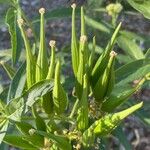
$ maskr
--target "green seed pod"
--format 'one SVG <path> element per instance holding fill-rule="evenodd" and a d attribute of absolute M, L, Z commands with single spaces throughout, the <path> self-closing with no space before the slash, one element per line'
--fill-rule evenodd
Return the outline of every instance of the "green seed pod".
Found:
<path fill-rule="evenodd" d="M 128 100 L 128 98 L 132 96 L 136 91 L 140 89 L 140 88 L 144 83 L 146 79 L 147 78 L 143 78 L 134 88 L 130 88 L 124 93 L 118 93 L 116 96 L 116 91 L 114 95 L 112 91 L 112 93 L 105 101 L 102 105 L 101 109 L 103 110 L 101 111 L 107 112 L 111 112 L 116 109 L 116 108 L 122 104 L 126 101 Z M 117 88 L 121 88 L 123 87 L 119 87 Z"/>
<path fill-rule="evenodd" d="M 80 37 L 80 56 L 79 54 L 80 58 L 79 59 L 80 61 L 77 74 L 76 90 L 76 94 L 79 99 L 81 99 L 83 87 L 83 76 L 84 78 L 86 64 L 85 59 L 85 48 L 87 40 L 87 37 L 84 35 Z"/>
<path fill-rule="evenodd" d="M 87 130 L 88 124 L 88 86 L 87 75 L 84 75 L 84 81 L 83 90 L 82 97 L 80 103 L 80 108 L 78 110 L 77 125 L 79 130 L 84 131 L 86 128 Z"/>
<path fill-rule="evenodd" d="M 53 92 L 53 96 L 54 108 L 57 114 L 63 113 L 65 110 L 68 104 L 68 101 L 66 93 L 63 88 L 60 81 L 60 69 L 61 63 L 60 65 L 60 61 L 59 59 L 56 65 L 55 74 L 54 85 Z"/>
<path fill-rule="evenodd" d="M 99 102 L 104 100 L 105 96 L 111 92 L 114 85 L 114 73 L 113 74 L 114 70 L 114 59 L 116 55 L 116 54 L 113 50 L 110 54 L 110 58 L 108 62 L 107 67 L 106 67 L 104 72 L 100 77 L 98 81 L 93 89 L 93 93 L 95 100 Z M 113 81 L 111 81 L 112 79 Z"/>
<path fill-rule="evenodd" d="M 52 92 L 50 92 L 48 93 L 42 97 L 42 108 L 44 109 L 45 113 L 47 113 L 49 115 L 53 113 L 53 106 L 54 108 L 53 99 Z M 55 46 L 56 42 L 54 41 L 50 41 L 49 46 L 50 44 L 51 50 L 51 56 L 49 69 L 46 79 L 52 79 L 54 78 L 54 74 L 55 60 Z"/>
<path fill-rule="evenodd" d="M 26 69 L 27 75 L 26 74 L 27 78 L 27 85 L 29 89 L 35 82 L 35 61 L 36 61 L 34 56 L 33 56 L 29 42 L 23 26 L 24 22 L 23 19 L 18 19 L 18 24 L 21 31 L 22 36 L 25 44 L 26 54 L 26 63 L 27 61 L 26 65 Z"/>
<path fill-rule="evenodd" d="M 45 9 L 43 8 L 42 7 L 39 11 L 40 15 L 41 13 L 40 29 L 40 45 L 39 52 L 37 60 L 36 69 L 36 82 L 40 81 L 46 78 L 48 71 L 48 65 L 47 54 L 45 40 L 45 36 L 44 21 L 44 17 Z"/>
<path fill-rule="evenodd" d="M 55 49 L 56 41 L 53 41 L 53 40 L 49 42 L 49 44 L 51 48 L 51 56 L 49 70 L 47 75 L 47 79 L 53 79 L 54 78 L 54 74 L 55 62 Z"/>
<path fill-rule="evenodd" d="M 84 7 L 82 5 L 81 10 L 81 36 L 86 35 L 85 23 L 84 12 Z"/>
<path fill-rule="evenodd" d="M 108 63 L 110 53 L 115 43 L 115 41 L 119 32 L 121 25 L 121 23 L 120 23 L 114 32 L 110 41 L 107 46 L 105 50 L 99 58 L 96 63 L 92 71 L 91 80 L 91 84 L 93 88 L 97 82 L 99 78 L 103 73 Z"/>
<path fill-rule="evenodd" d="M 72 34 L 71 45 L 72 59 L 72 64 L 74 75 L 76 76 L 78 71 L 79 59 L 79 48 L 76 34 L 76 30 L 75 19 L 75 14 L 76 4 L 75 3 L 71 5 L 72 9 L 73 9 L 72 12 Z"/>
<path fill-rule="evenodd" d="M 48 93 L 42 97 L 41 102 L 42 108 L 44 109 L 45 113 L 48 113 L 46 114 L 51 115 L 53 112 L 54 108 L 52 107 L 54 107 L 53 100 L 53 96 L 52 91 Z"/>
<path fill-rule="evenodd" d="M 121 121 L 129 115 L 138 109 L 142 107 L 143 103 L 143 102 L 140 103 L 135 105 L 127 109 L 120 112 L 114 113 L 115 114 L 110 114 L 106 115 L 100 119 L 96 121 L 83 133 L 82 140 L 83 145 L 87 147 L 88 145 L 89 147 L 89 139 L 93 139 L 94 136 L 107 136 L 112 130 L 116 128 Z M 92 132 L 93 134 L 90 133 Z"/>

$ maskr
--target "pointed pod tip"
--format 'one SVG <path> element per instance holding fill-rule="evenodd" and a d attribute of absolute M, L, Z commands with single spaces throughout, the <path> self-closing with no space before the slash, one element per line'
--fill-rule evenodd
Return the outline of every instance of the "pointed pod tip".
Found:
<path fill-rule="evenodd" d="M 31 129 L 30 128 L 29 133 L 31 136 L 34 135 L 35 131 L 36 133 L 35 129 Z"/>
<path fill-rule="evenodd" d="M 122 23 L 121 21 L 118 25 L 119 29 L 120 27 L 121 29 Z"/>
<path fill-rule="evenodd" d="M 111 51 L 110 54 L 111 57 L 116 57 L 117 55 L 118 54 L 114 51 Z"/>
<path fill-rule="evenodd" d="M 143 105 L 143 101 L 137 104 L 138 109 L 139 107 L 140 109 Z"/>
<path fill-rule="evenodd" d="M 77 3 L 74 3 L 70 6 L 74 9 L 75 9 L 77 5 L 75 4 Z"/>
<path fill-rule="evenodd" d="M 22 26 L 24 24 L 24 20 L 21 18 L 17 20 L 19 26 Z"/>
<path fill-rule="evenodd" d="M 87 36 L 86 35 L 82 35 L 80 38 L 80 42 L 83 43 L 87 42 Z"/>
<path fill-rule="evenodd" d="M 49 44 L 51 48 L 52 47 L 55 47 L 56 45 L 56 41 L 54 40 L 50 40 Z"/>
<path fill-rule="evenodd" d="M 5 62 L 4 61 L 0 61 L 0 64 L 3 65 L 4 65 Z"/>
<path fill-rule="evenodd" d="M 44 14 L 45 12 L 45 8 L 40 8 L 39 11 L 40 14 Z"/>

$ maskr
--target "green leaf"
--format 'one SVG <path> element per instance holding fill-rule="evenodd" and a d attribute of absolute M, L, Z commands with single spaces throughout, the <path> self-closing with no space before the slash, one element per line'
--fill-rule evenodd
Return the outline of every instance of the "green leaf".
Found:
<path fill-rule="evenodd" d="M 45 137 L 53 141 L 60 149 L 65 150 L 72 150 L 71 145 L 67 139 L 65 139 L 67 138 L 62 136 L 56 135 L 54 135 L 50 133 L 46 134 L 48 133 L 41 131 L 36 131 L 34 132 Z"/>
<path fill-rule="evenodd" d="M 87 147 L 91 146 L 89 145 L 89 140 L 93 139 L 94 134 L 96 136 L 105 136 L 107 135 L 118 126 L 121 121 L 129 115 L 138 109 L 142 107 L 143 103 L 142 102 L 140 103 L 135 105 L 127 109 L 120 112 L 115 113 L 106 115 L 100 119 L 94 122 L 83 134 L 82 140 L 84 145 Z"/>
<path fill-rule="evenodd" d="M 85 16 L 85 20 L 87 24 L 88 25 L 103 32 L 105 32 L 109 34 L 111 32 L 110 29 L 111 28 L 109 28 L 104 24 L 100 22 L 98 22 L 92 19 L 87 16 Z"/>
<path fill-rule="evenodd" d="M 53 81 L 49 80 L 44 80 L 42 81 L 41 81 L 35 84 L 20 97 L 12 100 L 8 103 L 7 107 L 6 108 L 8 117 L 7 115 L 7 117 L 15 121 L 20 121 L 23 111 L 24 112 L 26 113 L 33 105 L 36 102 L 43 96 L 47 93 L 51 91 L 52 91 L 53 87 Z"/>
<path fill-rule="evenodd" d="M 110 96 L 107 98 L 105 100 L 101 107 L 102 111 L 108 112 L 112 112 L 113 111 L 119 106 L 129 99 L 135 92 L 139 90 L 144 83 L 146 79 L 144 76 L 135 86 L 136 87 L 133 87 L 130 85 L 125 86 L 127 85 L 117 86 L 113 89 L 113 90 Z"/>
<path fill-rule="evenodd" d="M 9 121 L 8 120 L 4 120 L 0 122 L 0 145 L 2 142 L 4 137 L 5 137 L 9 123 Z"/>
<path fill-rule="evenodd" d="M 122 128 L 122 126 L 118 126 L 116 130 L 114 132 L 115 137 L 117 137 L 121 144 L 124 146 L 125 150 L 132 150 L 132 147 L 125 134 Z"/>
<path fill-rule="evenodd" d="M 23 94 L 23 97 L 26 103 L 26 107 L 27 106 L 31 107 L 36 101 L 40 99 L 40 97 L 44 96 L 45 94 L 53 90 L 53 81 L 51 80 L 45 80 L 41 81 L 35 84 L 28 90 Z"/>
<path fill-rule="evenodd" d="M 12 53 L 12 61 L 14 65 L 18 60 L 20 55 L 20 49 L 17 48 L 17 43 L 19 46 L 19 43 L 17 41 L 17 28 L 16 24 L 17 16 L 16 10 L 13 8 L 9 8 L 6 15 L 6 24 L 7 24 L 9 28 L 9 32 L 11 37 L 11 41 Z"/>
<path fill-rule="evenodd" d="M 7 98 L 7 102 L 11 101 L 10 100 L 21 96 L 25 85 L 26 79 L 25 69 L 26 65 L 24 62 L 18 70 L 11 82 L 9 89 L 9 90 Z"/>
<path fill-rule="evenodd" d="M 148 0 L 144 0 L 140 1 L 136 0 L 127 0 L 127 1 L 131 6 L 144 15 L 144 17 L 148 18 L 149 20 L 150 18 L 150 1 Z"/>
<path fill-rule="evenodd" d="M 35 148 L 33 144 L 32 146 L 28 141 L 24 140 L 24 137 L 23 136 L 15 135 L 6 135 L 4 139 L 4 142 L 12 146 L 23 149 L 37 150 L 36 146 Z"/>
<path fill-rule="evenodd" d="M 126 54 L 128 54 L 132 59 L 133 57 L 133 60 L 139 59 L 143 59 L 144 57 L 144 55 L 141 49 L 133 40 L 129 39 L 129 37 L 126 37 L 122 35 L 117 38 L 117 42 L 120 48 L 122 48 Z"/>
<path fill-rule="evenodd" d="M 0 3 L 5 4 L 10 4 L 8 5 L 13 4 L 13 1 L 11 0 L 0 0 Z"/>
<path fill-rule="evenodd" d="M 146 59 L 150 58 L 150 48 L 146 51 L 145 56 L 145 58 L 148 58 Z"/>
<path fill-rule="evenodd" d="M 116 76 L 116 81 L 117 85 L 123 85 L 127 83 L 132 82 L 135 80 L 138 80 L 143 77 L 148 73 L 149 73 L 150 67 L 150 59 L 140 59 L 142 60 L 137 60 L 135 61 L 122 66 L 123 67 L 118 68 L 115 72 Z"/>

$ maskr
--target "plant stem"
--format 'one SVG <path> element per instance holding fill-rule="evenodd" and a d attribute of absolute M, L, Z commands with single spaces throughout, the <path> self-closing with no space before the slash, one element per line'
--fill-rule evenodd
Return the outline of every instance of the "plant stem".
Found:
<path fill-rule="evenodd" d="M 74 105 L 70 115 L 69 118 L 73 118 L 73 117 L 78 106 L 79 100 L 80 99 L 77 99 Z"/>

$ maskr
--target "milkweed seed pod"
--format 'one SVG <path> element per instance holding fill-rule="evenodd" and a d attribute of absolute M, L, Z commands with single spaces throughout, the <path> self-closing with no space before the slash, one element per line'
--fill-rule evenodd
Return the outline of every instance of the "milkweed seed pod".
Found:
<path fill-rule="evenodd" d="M 79 130 L 83 131 L 83 130 L 87 129 L 88 125 L 88 81 L 87 76 L 85 73 L 84 78 L 83 91 L 81 100 L 80 101 L 80 106 L 78 110 L 77 125 Z"/>
<path fill-rule="evenodd" d="M 53 112 L 54 107 L 53 100 L 53 96 L 52 92 L 51 92 L 47 93 L 47 94 L 43 96 L 42 101 L 42 106 L 45 112 L 49 115 L 51 115 Z M 49 44 L 51 48 L 51 56 L 49 68 L 48 73 L 46 79 L 53 79 L 54 77 L 55 61 L 55 51 L 56 41 L 52 40 L 49 42 Z"/>
<path fill-rule="evenodd" d="M 84 74 L 86 73 L 85 66 L 86 68 L 86 63 L 87 63 L 89 62 L 85 62 L 85 51 L 87 39 L 87 36 L 84 35 L 80 37 L 80 48 L 79 61 L 79 65 L 76 80 L 77 78 L 76 84 L 76 88 L 75 90 L 77 91 L 75 91 L 78 98 L 80 99 L 82 95 L 83 87 L 83 82 Z"/>
<path fill-rule="evenodd" d="M 27 74 L 26 72 L 27 80 L 27 87 L 30 88 L 35 82 L 35 66 L 36 62 L 35 58 L 32 53 L 31 47 L 26 34 L 25 32 L 24 25 L 24 20 L 22 19 L 18 19 L 18 24 L 21 31 L 22 36 L 25 44 L 26 54 L 26 70 Z"/>
<path fill-rule="evenodd" d="M 58 114 L 60 114 L 64 112 L 68 104 L 68 101 L 67 96 L 61 84 L 60 79 L 60 69 L 61 63 L 60 65 L 60 61 L 59 59 L 56 65 L 55 74 L 54 84 L 53 93 L 53 99 L 55 112 Z"/>
<path fill-rule="evenodd" d="M 76 34 L 75 16 L 76 12 L 75 14 L 76 8 L 76 4 L 74 3 L 71 5 L 72 9 L 72 33 L 71 44 L 72 62 L 73 71 L 76 78 L 76 76 L 78 71 L 79 59 L 79 49 L 78 42 Z"/>
<path fill-rule="evenodd" d="M 102 137 L 108 135 L 111 131 L 112 133 L 112 130 L 116 128 L 122 120 L 131 114 L 138 109 L 142 107 L 143 103 L 142 101 L 141 103 L 139 103 L 127 109 L 120 112 L 109 114 L 106 115 L 101 118 L 93 123 L 83 134 L 82 138 L 82 142 L 85 147 L 89 147 L 91 146 L 90 142 L 91 141 L 92 141 L 91 143 L 94 143 L 95 137 Z"/>
<path fill-rule="evenodd" d="M 96 101 L 101 102 L 102 102 L 107 95 L 111 93 L 109 92 L 111 92 L 114 85 L 114 79 L 115 81 L 114 74 L 114 61 L 116 54 L 113 50 L 110 54 L 110 57 L 107 65 L 105 69 L 103 74 L 102 74 L 98 80 L 98 81 L 93 89 L 93 95 Z"/>
<path fill-rule="evenodd" d="M 40 10 L 39 8 L 40 17 L 41 15 L 40 22 L 40 44 L 38 56 L 37 60 L 36 69 L 36 82 L 41 81 L 41 80 L 46 78 L 48 71 L 48 65 L 47 54 L 45 40 L 46 42 L 45 37 L 44 18 L 45 10 L 46 9 L 42 8 Z"/>
<path fill-rule="evenodd" d="M 92 71 L 91 76 L 91 86 L 94 87 L 97 82 L 99 78 L 103 73 L 108 63 L 109 59 L 110 52 L 112 51 L 114 45 L 118 34 L 121 26 L 121 22 L 115 30 L 110 41 L 109 42 L 105 50 L 101 55 L 97 61 Z"/>

